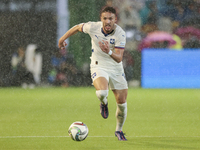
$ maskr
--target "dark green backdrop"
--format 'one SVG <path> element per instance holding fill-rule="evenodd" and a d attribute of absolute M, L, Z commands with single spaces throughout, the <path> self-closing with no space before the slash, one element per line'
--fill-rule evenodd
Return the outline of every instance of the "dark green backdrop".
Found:
<path fill-rule="evenodd" d="M 90 21 L 98 21 L 100 20 L 99 15 L 101 9 L 105 4 L 105 0 L 69 0 L 70 21 L 70 27 L 71 27 L 77 24 Z M 75 35 L 71 37 L 70 36 L 69 50 L 72 54 L 73 53 L 78 67 L 82 67 L 80 66 L 85 62 L 89 62 L 90 60 L 89 58 L 91 54 L 91 40 L 89 36 L 89 35 L 83 33 L 79 33 Z"/>

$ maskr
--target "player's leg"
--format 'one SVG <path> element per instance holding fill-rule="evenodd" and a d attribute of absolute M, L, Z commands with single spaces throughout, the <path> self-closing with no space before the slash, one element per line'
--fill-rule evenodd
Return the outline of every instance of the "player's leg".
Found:
<path fill-rule="evenodd" d="M 128 90 L 126 89 L 122 90 L 113 90 L 113 92 L 115 96 L 117 104 L 117 108 L 116 113 L 117 122 L 116 131 L 122 131 L 122 128 L 124 123 L 126 119 L 127 113 L 127 101 L 126 103 L 127 94 Z"/>
<path fill-rule="evenodd" d="M 118 138 L 118 140 L 124 141 L 128 140 L 125 137 L 123 132 L 122 129 L 123 126 L 127 116 L 127 104 L 126 100 L 128 92 L 128 87 L 124 72 L 122 71 L 123 72 L 115 73 L 111 73 L 110 78 L 109 84 L 114 94 L 116 101 L 117 105 L 116 114 L 116 118 L 117 122 L 115 134 Z"/>
<path fill-rule="evenodd" d="M 98 78 L 94 80 L 93 84 L 96 89 L 96 94 L 101 103 L 100 106 L 100 112 L 102 116 L 104 119 L 108 118 L 109 113 L 108 108 L 107 95 L 108 97 L 108 82 L 106 78 L 104 77 L 98 77 Z"/>
<path fill-rule="evenodd" d="M 104 77 L 98 77 L 98 78 L 94 80 L 93 84 L 96 90 L 96 94 L 98 98 L 101 102 L 102 104 L 106 105 L 107 103 L 108 89 L 108 82 L 106 78 Z"/>
<path fill-rule="evenodd" d="M 107 73 L 103 70 L 100 68 L 91 68 L 91 77 L 93 81 L 93 84 L 96 89 L 96 94 L 101 103 L 100 104 L 100 112 L 102 116 L 102 117 L 106 119 L 107 118 L 109 113 L 108 110 L 108 104 L 107 100 L 108 94 L 108 82 L 109 78 Z"/>
<path fill-rule="evenodd" d="M 114 93 L 117 104 L 116 116 L 117 122 L 115 135 L 117 136 L 119 140 L 126 140 L 126 139 L 122 131 L 122 128 L 126 119 L 127 115 L 127 104 L 126 100 L 128 91 L 127 89 L 122 89 L 124 90 L 113 90 L 113 94 Z"/>

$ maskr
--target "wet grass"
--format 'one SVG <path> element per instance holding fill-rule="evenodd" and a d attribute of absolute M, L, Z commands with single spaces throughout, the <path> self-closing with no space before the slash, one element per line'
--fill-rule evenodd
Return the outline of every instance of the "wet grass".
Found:
<path fill-rule="evenodd" d="M 38 88 L 34 89 L 8 88 L 0 88 L 0 149 L 65 149 L 70 150 L 74 149 L 91 150 L 116 150 L 120 149 L 153 150 L 178 150 L 200 149 L 200 89 L 129 89 L 128 100 L 128 114 L 126 122 L 123 129 L 126 133 L 128 141 L 124 142 L 119 142 L 114 135 L 116 119 L 115 114 L 116 105 L 112 92 L 109 93 L 109 107 L 110 115 L 108 119 L 103 119 L 99 112 L 99 102 L 96 97 L 94 87 L 85 88 L 82 87 L 78 88 Z M 83 121 L 89 127 L 89 135 L 85 141 L 81 142 L 72 141 L 69 137 L 67 131 L 70 124 L 75 121 Z"/>

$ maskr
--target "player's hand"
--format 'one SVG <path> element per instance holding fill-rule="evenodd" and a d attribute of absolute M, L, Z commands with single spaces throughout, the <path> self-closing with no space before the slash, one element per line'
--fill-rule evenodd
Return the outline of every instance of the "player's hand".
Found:
<path fill-rule="evenodd" d="M 67 44 L 64 40 L 64 42 L 59 41 L 58 47 L 61 49 L 65 49 L 65 46 L 67 46 Z"/>
<path fill-rule="evenodd" d="M 98 42 L 99 46 L 103 52 L 107 53 L 108 55 L 109 49 L 109 45 L 108 41 L 104 41 L 104 39 L 102 43 L 101 41 Z"/>

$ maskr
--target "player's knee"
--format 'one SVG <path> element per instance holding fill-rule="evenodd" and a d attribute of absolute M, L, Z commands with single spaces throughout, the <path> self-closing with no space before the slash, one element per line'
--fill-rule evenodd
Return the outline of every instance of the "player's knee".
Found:
<path fill-rule="evenodd" d="M 98 90 L 97 89 L 96 94 L 100 101 L 101 100 L 102 100 L 108 96 L 108 90 Z"/>

